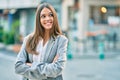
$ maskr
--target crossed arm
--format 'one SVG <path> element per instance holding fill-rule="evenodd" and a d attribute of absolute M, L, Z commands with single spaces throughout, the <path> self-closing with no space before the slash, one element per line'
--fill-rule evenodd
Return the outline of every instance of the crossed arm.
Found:
<path fill-rule="evenodd" d="M 66 39 L 62 39 L 61 41 L 63 42 L 60 42 L 58 47 L 59 49 L 58 51 L 57 49 L 58 56 L 57 54 L 52 63 L 39 62 L 27 63 L 26 62 L 26 57 L 25 44 L 25 40 L 20 51 L 17 57 L 17 59 L 15 65 L 15 69 L 16 73 L 23 75 L 23 76 L 28 78 L 31 79 L 47 79 L 47 77 L 56 77 L 61 74 L 62 71 L 64 67 L 66 59 L 66 54 L 67 44 L 68 40 Z"/>

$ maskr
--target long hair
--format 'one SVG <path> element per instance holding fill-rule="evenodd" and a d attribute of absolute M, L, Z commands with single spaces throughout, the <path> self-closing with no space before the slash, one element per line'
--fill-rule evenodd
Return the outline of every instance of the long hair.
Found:
<path fill-rule="evenodd" d="M 26 46 L 26 50 L 28 53 L 37 54 L 39 53 L 36 52 L 36 48 L 38 43 L 40 39 L 44 37 L 45 31 L 42 25 L 41 26 L 40 18 L 40 14 L 43 8 L 48 8 L 50 11 L 51 9 L 51 11 L 53 14 L 53 24 L 49 34 L 50 37 L 56 37 L 57 35 L 61 35 L 62 33 L 61 29 L 60 31 L 60 26 L 59 26 L 56 12 L 54 8 L 48 3 L 44 3 L 40 4 L 37 8 L 36 15 L 36 20 L 35 29 L 32 35 L 30 35 L 27 41 Z"/>

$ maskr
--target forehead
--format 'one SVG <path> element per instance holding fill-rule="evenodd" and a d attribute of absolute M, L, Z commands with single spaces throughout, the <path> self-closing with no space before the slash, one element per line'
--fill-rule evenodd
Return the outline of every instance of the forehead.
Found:
<path fill-rule="evenodd" d="M 44 7 L 41 11 L 41 14 L 45 14 L 53 12 L 51 10 L 45 7 L 45 9 Z"/>

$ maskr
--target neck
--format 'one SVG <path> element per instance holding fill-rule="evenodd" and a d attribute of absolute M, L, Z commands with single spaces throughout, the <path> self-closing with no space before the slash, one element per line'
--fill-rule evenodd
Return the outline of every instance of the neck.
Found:
<path fill-rule="evenodd" d="M 49 40 L 50 36 L 49 37 L 49 32 L 45 32 L 43 40 L 43 47 L 48 40 Z"/>
<path fill-rule="evenodd" d="M 50 38 L 49 33 L 49 31 L 45 31 L 44 37 L 43 40 L 46 41 Z"/>

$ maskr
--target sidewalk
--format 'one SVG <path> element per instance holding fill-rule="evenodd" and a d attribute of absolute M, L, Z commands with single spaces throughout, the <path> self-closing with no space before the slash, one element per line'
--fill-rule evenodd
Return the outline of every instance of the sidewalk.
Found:
<path fill-rule="evenodd" d="M 89 50 L 85 52 L 72 52 L 72 56 L 73 58 L 84 59 L 92 59 L 99 58 L 99 53 L 92 50 Z M 108 50 L 104 52 L 105 59 L 106 58 L 113 58 L 119 55 L 120 55 L 120 50 L 109 50 L 108 52 Z M 13 51 L 13 46 L 15 45 L 7 45 L 7 46 L 1 43 L 0 44 L 0 51 L 4 51 L 14 53 L 19 53 L 15 51 Z"/>
<path fill-rule="evenodd" d="M 2 43 L 0 43 L 0 50 L 13 51 L 11 52 L 18 53 L 19 52 L 21 45 L 22 44 L 16 44 L 6 45 Z"/>
<path fill-rule="evenodd" d="M 96 52 L 92 50 L 88 50 L 90 51 L 84 52 L 81 54 L 82 53 L 77 53 L 73 54 L 73 58 L 84 59 L 93 59 L 100 58 L 100 56 L 99 52 Z M 119 54 L 120 56 L 120 50 L 108 50 L 110 51 L 105 51 L 103 55 L 104 55 L 104 58 L 114 58 L 118 56 Z"/>
<path fill-rule="evenodd" d="M 120 68 L 119 70 L 120 62 L 120 54 L 119 50 L 114 51 L 110 50 L 106 52 L 105 53 L 105 58 L 104 60 L 100 60 L 99 57 L 98 53 L 91 50 L 88 51 L 83 53 L 84 54 L 80 53 L 73 53 L 73 58 L 72 60 L 68 60 L 66 64 L 65 71 L 64 69 L 63 76 L 64 80 L 119 80 L 120 78 L 119 73 L 120 75 Z M 12 45 L 6 46 L 2 44 L 0 44 L 0 54 L 2 66 L 1 67 L 2 72 L 6 72 L 7 66 L 9 66 L 10 70 L 8 68 L 10 75 L 9 75 L 6 76 L 6 73 L 2 73 L 1 76 L 2 76 L 1 79 L 3 80 L 7 80 L 9 79 L 14 80 L 18 80 L 19 77 L 13 72 L 14 68 L 13 69 L 14 65 L 13 67 L 14 63 L 14 61 L 17 55 L 16 53 L 12 51 Z M 113 58 L 117 56 L 118 56 L 118 58 Z M 1 57 L 1 54 L 5 54 L 3 55 Z M 10 76 L 11 74 L 12 78 Z"/>
<path fill-rule="evenodd" d="M 93 59 L 100 58 L 100 53 L 97 51 L 92 50 L 94 49 L 90 49 L 85 51 L 79 51 L 78 52 L 76 51 L 77 52 L 74 51 L 69 52 L 71 53 L 73 58 L 84 59 Z M 106 50 L 103 52 L 104 58 L 114 58 L 118 56 L 119 54 L 120 56 L 120 49 L 109 49 L 107 50 Z"/>
<path fill-rule="evenodd" d="M 11 50 L 9 51 L 13 50 L 13 45 L 6 45 L 8 46 L 4 45 L 6 44 L 0 43 L 0 49 L 2 49 Z"/>
<path fill-rule="evenodd" d="M 12 56 L 16 57 L 17 55 L 17 53 L 13 51 L 12 46 L 13 45 L 5 46 L 5 45 L 0 43 L 0 55 L 4 55 L 3 54 L 7 56 Z"/>
<path fill-rule="evenodd" d="M 120 59 L 113 58 L 111 59 L 100 60 L 98 59 L 76 59 L 68 60 L 66 64 L 66 66 L 64 72 L 64 80 L 119 80 L 120 78 L 119 73 L 120 75 L 120 68 L 119 70 L 120 62 L 119 64 L 120 60 Z"/>

